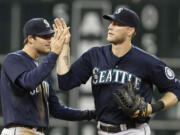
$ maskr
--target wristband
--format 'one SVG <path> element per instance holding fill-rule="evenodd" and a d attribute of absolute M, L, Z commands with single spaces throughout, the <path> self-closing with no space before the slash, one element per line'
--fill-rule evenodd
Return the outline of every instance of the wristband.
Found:
<path fill-rule="evenodd" d="M 152 113 L 158 112 L 162 110 L 163 108 L 164 110 L 164 106 L 165 106 L 163 102 L 161 101 L 156 102 L 155 104 L 151 104 L 152 109 Z"/>

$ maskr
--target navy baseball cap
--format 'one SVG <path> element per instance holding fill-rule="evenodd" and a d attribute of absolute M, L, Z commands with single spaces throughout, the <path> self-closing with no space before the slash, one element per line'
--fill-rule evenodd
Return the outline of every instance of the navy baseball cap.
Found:
<path fill-rule="evenodd" d="M 29 20 L 25 23 L 23 31 L 24 33 L 24 38 L 25 38 L 29 35 L 35 35 L 39 36 L 48 35 L 54 34 L 54 31 L 51 27 L 47 20 L 43 18 L 33 18 Z"/>
<path fill-rule="evenodd" d="M 131 27 L 135 27 L 136 31 L 138 27 L 140 22 L 139 16 L 133 11 L 127 8 L 121 8 L 117 9 L 114 13 L 115 14 L 109 15 L 104 15 L 103 17 L 104 19 L 117 21 L 118 23 L 126 25 Z"/>

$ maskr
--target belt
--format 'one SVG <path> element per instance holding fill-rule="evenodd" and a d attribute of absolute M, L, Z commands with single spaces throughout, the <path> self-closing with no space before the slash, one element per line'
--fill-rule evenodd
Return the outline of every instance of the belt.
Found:
<path fill-rule="evenodd" d="M 6 126 L 5 127 L 5 128 L 9 128 L 18 127 L 22 127 L 26 128 L 40 132 L 45 133 L 46 133 L 47 129 L 43 127 L 37 127 L 25 125 L 17 124 L 10 124 Z"/>
<path fill-rule="evenodd" d="M 99 128 L 103 131 L 111 133 L 115 133 L 123 131 L 131 128 L 135 128 L 136 126 L 133 124 L 128 124 L 124 123 L 126 124 L 114 125 L 108 124 L 100 122 L 99 123 Z"/>

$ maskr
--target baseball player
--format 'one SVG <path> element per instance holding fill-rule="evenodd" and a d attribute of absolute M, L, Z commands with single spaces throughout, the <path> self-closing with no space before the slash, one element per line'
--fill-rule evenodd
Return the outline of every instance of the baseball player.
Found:
<path fill-rule="evenodd" d="M 64 46 L 58 62 L 58 69 L 57 67 L 59 85 L 60 89 L 69 90 L 82 84 L 85 84 L 90 77 L 92 77 L 91 83 L 92 85 L 92 91 L 95 101 L 95 105 L 98 122 L 98 135 L 150 135 L 150 129 L 148 124 L 151 114 L 170 107 L 176 104 L 180 98 L 180 86 L 173 71 L 165 64 L 156 57 L 131 44 L 131 39 L 135 36 L 140 20 L 135 12 L 126 8 L 120 8 L 111 15 L 103 15 L 104 19 L 111 21 L 108 28 L 107 41 L 110 43 L 101 47 L 94 47 L 86 52 L 76 61 L 70 67 L 69 62 L 69 50 L 68 46 Z M 130 107 L 137 104 L 137 102 L 142 101 L 147 105 L 143 112 L 138 109 L 131 116 L 127 116 L 124 109 L 129 110 L 123 106 L 119 107 L 117 103 L 114 99 L 114 94 L 117 90 L 121 91 L 125 89 L 120 87 L 126 85 L 129 81 L 132 85 L 131 89 L 139 95 L 132 99 L 133 103 Z M 153 104 L 151 104 L 153 88 L 153 84 L 155 84 L 160 92 L 165 92 L 164 96 L 160 100 Z M 129 95 L 125 93 L 125 95 L 120 102 L 130 102 L 125 98 L 129 96 Z M 139 113 L 146 118 L 144 121 L 138 121 Z"/>
<path fill-rule="evenodd" d="M 24 48 L 18 51 L 10 53 L 6 56 L 4 61 L 2 65 L 1 80 L 1 97 L 2 107 L 4 122 L 4 128 L 1 135 L 44 135 L 48 127 L 49 122 L 49 114 L 56 118 L 61 119 L 73 121 L 82 120 L 89 120 L 95 118 L 95 114 L 91 111 L 87 110 L 81 111 L 81 110 L 69 108 L 59 103 L 58 98 L 56 94 L 51 85 L 50 74 L 52 70 L 56 63 L 58 56 L 61 52 L 64 45 L 69 44 L 69 40 L 70 36 L 68 27 L 61 27 L 65 24 L 63 18 L 60 23 L 59 19 L 55 19 L 55 24 L 53 25 L 54 31 L 50 26 L 47 20 L 43 18 L 33 18 L 26 22 L 24 26 Z M 43 53 L 48 53 L 47 57 L 40 63 L 38 61 L 38 56 Z M 54 37 L 52 37 L 54 33 Z"/>

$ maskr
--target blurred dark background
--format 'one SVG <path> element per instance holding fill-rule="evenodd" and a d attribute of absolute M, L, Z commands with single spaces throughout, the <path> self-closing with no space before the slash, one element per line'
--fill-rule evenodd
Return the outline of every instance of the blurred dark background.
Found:
<path fill-rule="evenodd" d="M 58 17 L 59 18 L 63 17 L 67 23 L 71 28 L 71 32 L 72 36 L 71 41 L 71 60 L 72 62 L 78 58 L 84 51 L 94 46 L 100 46 L 106 43 L 106 35 L 108 22 L 102 19 L 102 15 L 111 13 L 116 9 L 120 7 L 128 7 L 137 12 L 141 19 L 141 25 L 136 36 L 133 40 L 133 44 L 157 56 L 165 62 L 170 67 L 174 70 L 178 78 L 180 78 L 180 4 L 180 0 L 0 0 L 0 69 L 5 55 L 9 52 L 18 50 L 23 47 L 23 40 L 22 29 L 25 22 L 30 19 L 36 17 L 42 17 L 47 19 L 52 24 L 54 18 Z M 180 105 L 178 104 L 166 111 L 163 111 L 153 115 L 150 124 L 152 131 L 151 135 L 180 135 Z M 58 97 L 62 103 L 71 107 L 86 109 L 94 109 L 93 98 L 91 92 L 90 80 L 84 85 L 69 92 L 63 92 L 57 88 L 57 82 L 56 73 L 54 69 L 52 73 L 52 77 L 54 81 L 54 87 L 57 91 Z M 50 127 L 48 131 L 48 135 L 97 135 L 96 125 L 96 121 L 70 122 L 50 118 Z M 154 91 L 154 101 L 163 95 L 156 91 Z M 3 116 L 0 108 L 0 126 L 2 130 L 2 122 Z"/>

